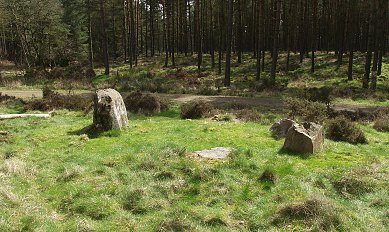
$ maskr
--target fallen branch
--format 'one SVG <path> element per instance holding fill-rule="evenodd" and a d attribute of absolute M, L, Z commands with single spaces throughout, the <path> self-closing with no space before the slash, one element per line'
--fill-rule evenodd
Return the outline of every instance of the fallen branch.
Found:
<path fill-rule="evenodd" d="M 43 118 L 47 118 L 51 117 L 51 114 L 0 114 L 0 120 L 11 119 L 23 118 L 34 117 Z"/>

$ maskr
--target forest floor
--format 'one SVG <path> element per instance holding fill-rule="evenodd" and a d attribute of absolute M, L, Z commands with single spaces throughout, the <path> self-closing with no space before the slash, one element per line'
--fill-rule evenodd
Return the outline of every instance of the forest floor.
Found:
<path fill-rule="evenodd" d="M 204 95 L 182 94 L 155 94 L 158 96 L 169 99 L 173 102 L 181 104 L 190 102 L 196 100 L 203 100 L 209 102 L 217 108 L 226 109 L 236 108 L 247 109 L 255 108 L 265 112 L 269 111 L 272 112 L 284 112 L 284 102 L 282 97 L 276 96 L 249 97 L 229 96 L 220 96 L 222 95 L 214 96 Z M 389 106 L 389 101 L 367 102 L 369 101 L 362 102 L 338 99 L 333 103 L 332 108 L 336 111 L 346 110 L 347 111 L 355 111 L 372 112 L 380 108 Z M 0 93 L 23 99 L 31 99 L 42 98 L 42 90 L 12 90 L 0 87 Z M 71 94 L 81 95 L 89 98 L 93 96 L 93 92 L 85 90 L 73 90 Z M 59 93 L 64 94 L 69 92 L 65 90 L 58 90 Z M 131 92 L 121 92 L 122 96 L 127 96 Z"/>
<path fill-rule="evenodd" d="M 334 96 L 333 103 L 337 109 L 358 110 L 365 107 L 369 111 L 389 105 L 389 64 L 385 63 L 376 92 L 360 89 L 362 58 L 357 56 L 355 81 L 347 82 L 344 67 L 336 69 L 332 57 L 319 56 L 317 75 L 309 74 L 309 62 L 287 74 L 279 72 L 280 83 L 288 79 L 287 88 L 280 90 L 265 90 L 254 79 L 252 61 L 233 68 L 233 85 L 229 90 L 218 86 L 222 77 L 208 67 L 203 72 L 204 77 L 198 78 L 194 66 L 182 64 L 178 68 L 166 69 L 157 68 L 163 60 L 155 60 L 130 71 L 126 65 L 116 65 L 112 73 L 119 72 L 118 76 L 108 77 L 100 74 L 99 68 L 92 86 L 72 85 L 50 84 L 62 93 L 84 94 L 88 98 L 95 87 L 116 87 L 125 95 L 132 91 L 158 92 L 159 96 L 170 98 L 174 102 L 167 111 L 148 116 L 129 114 L 129 127 L 121 131 L 109 131 L 95 138 L 88 137 L 83 131 L 93 122 L 93 114 L 79 111 L 57 110 L 53 117 L 46 119 L 31 118 L 0 121 L 0 231 L 229 231 L 389 231 L 389 191 L 387 184 L 389 177 L 389 133 L 376 131 L 371 120 L 355 122 L 365 135 L 369 143 L 357 145 L 325 139 L 325 148 L 312 156 L 304 156 L 282 150 L 284 139 L 275 139 L 269 131 L 272 123 L 286 117 L 285 100 L 297 96 L 307 88 L 326 86 L 346 92 Z M 213 119 L 185 120 L 180 118 L 180 105 L 198 98 L 203 98 L 226 110 L 238 108 L 258 109 L 263 117 L 260 121 L 250 122 L 235 120 L 218 121 Z M 42 83 L 25 84 L 16 76 L 14 80 L 0 88 L 0 92 L 26 98 L 41 98 Z M 214 147 L 235 147 L 235 152 L 225 160 L 207 160 L 194 157 L 193 152 Z M 22 113 L 21 107 L 0 103 L 0 113 Z M 16 72 L 13 68 L 3 77 L 12 79 Z M 27 111 L 34 114 L 40 111 Z"/>

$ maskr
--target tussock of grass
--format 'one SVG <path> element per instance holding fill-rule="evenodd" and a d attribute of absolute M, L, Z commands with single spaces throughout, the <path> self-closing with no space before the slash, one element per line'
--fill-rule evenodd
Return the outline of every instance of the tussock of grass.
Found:
<path fill-rule="evenodd" d="M 333 181 L 333 185 L 337 192 L 341 194 L 346 197 L 359 196 L 376 191 L 381 190 L 388 183 L 385 183 L 389 177 L 389 172 L 387 169 L 388 159 L 381 162 L 365 165 L 364 167 L 356 168 L 345 173 Z"/>
<path fill-rule="evenodd" d="M 173 215 L 173 218 L 166 217 L 166 220 L 163 220 L 158 226 L 156 230 L 156 231 L 161 232 L 175 231 L 178 232 L 192 231 L 194 229 L 190 222 L 184 217 L 180 217 L 176 215 Z"/>
<path fill-rule="evenodd" d="M 211 218 L 206 220 L 205 222 L 207 225 L 214 226 L 227 226 L 227 223 L 225 222 L 224 221 L 222 218 L 218 217 L 213 217 Z"/>
<path fill-rule="evenodd" d="M 341 223 L 339 216 L 337 215 L 337 211 L 335 207 L 329 203 L 322 200 L 316 199 L 308 199 L 303 201 L 285 205 L 280 208 L 274 218 L 273 221 L 274 224 L 278 224 L 289 223 L 295 220 L 300 220 L 309 227 L 315 230 L 322 231 L 326 231 L 340 229 Z"/>
<path fill-rule="evenodd" d="M 2 204 L 0 204 L 6 207 L 14 207 L 18 205 L 19 205 L 19 201 L 18 196 L 17 196 L 8 189 L 4 188 L 6 187 L 1 187 L 0 190 L 0 199 L 2 200 Z"/>
<path fill-rule="evenodd" d="M 141 203 L 144 192 L 140 189 L 136 189 L 138 190 L 132 190 L 127 192 L 123 197 L 123 202 L 122 204 L 124 209 L 131 212 L 135 214 L 142 214 L 146 212 L 146 210 Z"/>
<path fill-rule="evenodd" d="M 259 178 L 259 179 L 261 182 L 265 182 L 273 184 L 275 184 L 277 180 L 277 177 L 271 169 L 265 169 L 265 170 L 261 175 Z"/>
<path fill-rule="evenodd" d="M 343 176 L 340 180 L 336 181 L 333 183 L 336 190 L 340 193 L 347 196 L 350 195 L 359 195 L 371 192 L 374 190 L 374 183 L 370 182 L 370 180 L 365 179 L 361 179 L 360 180 L 361 176 L 355 176 L 350 175 L 346 176 Z"/>
<path fill-rule="evenodd" d="M 61 181 L 66 182 L 70 181 L 79 177 L 82 173 L 84 171 L 82 167 L 78 166 L 75 167 L 67 168 L 66 167 L 63 173 L 57 179 L 57 181 Z"/>
<path fill-rule="evenodd" d="M 4 161 L 4 163 L 1 167 L 0 165 L 0 172 L 1 172 L 7 175 L 19 175 L 24 176 L 33 175 L 33 170 L 28 168 L 25 163 L 25 162 L 19 159 L 15 158 L 11 158 Z"/>

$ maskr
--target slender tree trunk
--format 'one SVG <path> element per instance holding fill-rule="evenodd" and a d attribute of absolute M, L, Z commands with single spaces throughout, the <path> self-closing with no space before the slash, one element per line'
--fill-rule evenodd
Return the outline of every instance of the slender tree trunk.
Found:
<path fill-rule="evenodd" d="M 312 42 L 310 43 L 312 43 L 311 48 L 312 46 L 311 52 L 312 50 L 311 59 L 311 72 L 314 73 L 315 71 L 315 59 L 316 41 L 317 36 L 316 34 L 316 30 L 317 24 L 316 26 L 317 14 L 317 0 L 313 0 L 313 6 L 312 23 L 312 39 L 311 37 Z"/>
<path fill-rule="evenodd" d="M 103 58 L 105 69 L 105 75 L 109 75 L 110 73 L 109 60 L 108 47 L 108 43 L 107 36 L 105 28 L 106 28 L 105 11 L 105 5 L 104 7 L 105 1 L 106 0 L 100 0 L 100 19 L 102 38 L 102 42 Z"/>
<path fill-rule="evenodd" d="M 352 50 L 350 50 L 349 55 L 348 70 L 348 80 L 351 81 L 353 80 L 353 67 L 354 51 Z"/>
<path fill-rule="evenodd" d="M 198 73 L 202 72 L 201 71 L 202 61 L 202 32 L 200 11 L 201 7 L 201 0 L 196 0 L 195 3 L 195 22 L 196 28 L 195 33 L 197 54 L 197 59 Z"/>
<path fill-rule="evenodd" d="M 276 71 L 278 59 L 279 45 L 279 31 L 281 18 L 281 0 L 276 0 L 276 7 L 275 14 L 276 12 L 276 17 L 274 25 L 274 29 L 273 48 L 272 67 L 271 71 L 270 80 L 271 85 L 274 85 L 276 80 Z"/>
<path fill-rule="evenodd" d="M 169 57 L 169 51 L 167 31 L 167 14 L 166 3 L 163 3 L 163 21 L 164 37 L 165 53 L 165 67 L 169 66 L 168 65 Z"/>
<path fill-rule="evenodd" d="M 377 70 L 379 54 L 377 53 L 380 53 L 376 50 L 374 53 L 373 60 L 373 64 L 371 72 L 372 73 L 371 76 L 372 76 L 371 80 L 371 84 L 370 88 L 373 90 L 376 90 L 377 84 Z"/>
<path fill-rule="evenodd" d="M 215 56 L 214 39 L 214 22 L 213 13 L 214 15 L 213 8 L 213 4 L 214 4 L 211 0 L 210 5 L 210 16 L 211 20 L 210 31 L 210 46 L 211 60 L 211 64 L 212 68 L 215 68 Z"/>
<path fill-rule="evenodd" d="M 87 1 L 88 7 L 87 6 L 88 18 L 88 55 L 90 68 L 94 69 L 94 65 L 93 58 L 94 60 L 93 47 L 93 42 L 92 29 L 91 12 L 91 5 L 90 0 Z"/>
<path fill-rule="evenodd" d="M 111 12 L 112 16 L 112 36 L 113 54 L 113 60 L 116 61 L 117 55 L 117 47 L 116 30 L 116 15 L 115 13 L 116 9 L 115 5 L 115 1 L 113 1 L 112 4 Z"/>
<path fill-rule="evenodd" d="M 365 72 L 363 80 L 363 88 L 367 89 L 368 87 L 369 89 L 370 75 L 371 68 L 372 54 L 373 35 L 374 31 L 374 8 L 375 0 L 371 0 L 374 2 L 370 2 L 369 21 L 368 25 L 369 29 L 368 28 L 367 45 L 367 49 L 365 61 Z"/>
<path fill-rule="evenodd" d="M 172 35 L 171 42 L 171 53 L 172 65 L 174 68 L 175 64 L 175 23 L 174 19 L 175 19 L 174 1 L 172 1 L 171 10 L 170 12 L 171 14 Z"/>
<path fill-rule="evenodd" d="M 380 50 L 379 54 L 378 63 L 377 75 L 380 76 L 382 73 L 382 68 L 383 56 L 385 55 L 388 44 L 387 42 L 388 34 L 388 28 L 387 26 L 383 28 L 382 34 L 382 38 L 378 38 L 380 39 Z M 383 5 L 386 7 L 383 7 L 383 20 L 381 21 L 386 22 L 384 25 L 388 25 L 389 24 L 388 7 L 388 2 L 387 2 Z"/>
<path fill-rule="evenodd" d="M 233 28 L 232 30 L 233 24 L 233 0 L 228 0 L 228 16 L 227 35 L 227 41 L 226 45 L 227 45 L 226 57 L 225 76 L 224 81 L 224 85 L 227 87 L 229 87 L 231 83 L 230 74 L 231 76 L 231 52 L 232 42 Z"/>
<path fill-rule="evenodd" d="M 382 65 L 383 55 L 384 51 L 380 51 L 379 54 L 378 62 L 377 75 L 380 76 L 381 76 L 382 72 Z"/>
<path fill-rule="evenodd" d="M 219 23 L 219 51 L 218 58 L 219 56 L 218 65 L 218 74 L 220 75 L 222 72 L 222 65 L 223 47 L 223 35 L 224 37 L 223 30 L 224 22 L 223 18 L 224 12 L 224 6 L 223 1 L 221 5 L 220 3 Z"/>
<path fill-rule="evenodd" d="M 123 23 L 122 36 L 122 40 L 124 52 L 124 62 L 127 62 L 128 50 L 128 45 L 127 30 L 128 26 L 126 25 L 128 24 L 127 19 L 128 21 L 127 15 L 128 9 L 127 0 L 124 0 L 123 3 Z M 90 14 L 90 12 L 88 9 L 88 13 Z M 89 1 L 91 0 L 87 0 Z"/>
<path fill-rule="evenodd" d="M 256 80 L 260 80 L 261 76 L 261 51 L 262 39 L 261 41 L 262 36 L 261 29 L 257 26 L 258 30 L 257 38 L 257 42 L 256 61 Z M 256 23 L 254 25 L 261 25 L 262 15 L 263 14 L 261 5 L 261 1 L 265 1 L 263 0 L 258 0 L 257 9 L 258 7 L 258 15 Z"/>
<path fill-rule="evenodd" d="M 242 37 L 242 0 L 237 0 L 238 2 L 238 7 L 237 32 L 237 50 L 238 61 L 237 59 L 238 64 L 241 64 L 242 62 L 242 42 L 243 44 Z"/>

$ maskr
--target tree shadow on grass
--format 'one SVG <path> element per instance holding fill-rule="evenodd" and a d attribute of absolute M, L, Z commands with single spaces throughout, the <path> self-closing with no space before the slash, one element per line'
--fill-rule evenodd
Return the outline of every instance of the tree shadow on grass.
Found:
<path fill-rule="evenodd" d="M 98 138 L 98 137 L 104 133 L 102 130 L 97 128 L 92 124 L 92 125 L 87 126 L 81 129 L 73 131 L 70 131 L 66 134 L 71 135 L 78 135 L 78 136 L 86 134 L 90 139 Z"/>
<path fill-rule="evenodd" d="M 97 128 L 92 124 L 81 129 L 73 131 L 69 131 L 68 134 L 69 135 L 76 135 L 80 136 L 83 135 L 87 135 L 88 137 L 88 138 L 92 139 L 100 137 L 119 137 L 121 134 L 121 130 L 117 129 L 106 131 L 103 130 L 99 128 Z"/>
<path fill-rule="evenodd" d="M 311 154 L 307 154 L 299 153 L 288 150 L 283 147 L 278 151 L 279 156 L 280 155 L 295 156 L 300 158 L 303 159 L 307 159 L 309 158 Z"/>

